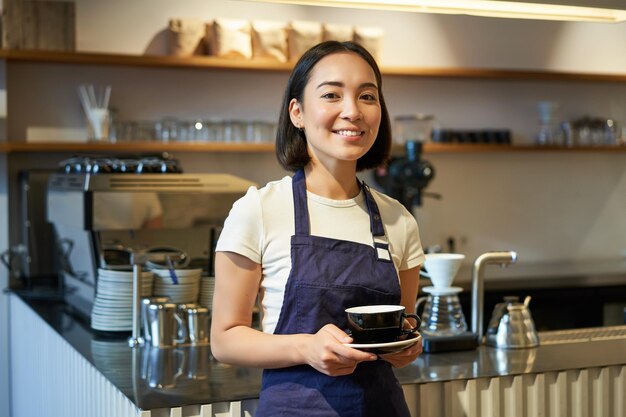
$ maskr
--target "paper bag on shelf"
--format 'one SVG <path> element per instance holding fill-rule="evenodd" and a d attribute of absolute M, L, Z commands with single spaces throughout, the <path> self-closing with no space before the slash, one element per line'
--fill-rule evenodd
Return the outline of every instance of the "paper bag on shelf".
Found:
<path fill-rule="evenodd" d="M 168 49 L 170 55 L 179 56 L 201 55 L 205 53 L 204 37 L 205 37 L 205 25 L 203 21 L 195 19 L 173 18 L 169 20 L 168 29 Z"/>
<path fill-rule="evenodd" d="M 309 49 L 322 41 L 322 24 L 318 22 L 304 21 L 294 21 L 290 23 L 288 30 L 288 40 L 289 60 L 295 60 L 299 59 L 301 55 Z"/>
<path fill-rule="evenodd" d="M 372 27 L 355 27 L 354 36 L 354 41 L 360 44 L 368 50 L 376 60 L 378 62 L 380 62 L 380 58 L 382 47 L 384 32 L 382 28 Z"/>
<path fill-rule="evenodd" d="M 275 59 L 282 62 L 286 62 L 288 54 L 287 45 L 287 26 L 284 22 L 279 22 L 260 20 L 254 20 L 252 23 L 252 50 L 254 58 L 268 58 Z"/>
<path fill-rule="evenodd" d="M 251 26 L 249 21 L 237 19 L 226 19 L 221 18 L 213 20 L 212 24 L 207 24 L 206 27 L 208 33 L 207 38 L 210 54 L 221 57 L 234 58 L 245 58 L 250 59 L 252 55 Z"/>
<path fill-rule="evenodd" d="M 334 24 L 326 23 L 323 26 L 323 41 L 333 40 L 341 42 L 348 41 L 352 41 L 354 36 L 354 27 L 351 25 Z"/>

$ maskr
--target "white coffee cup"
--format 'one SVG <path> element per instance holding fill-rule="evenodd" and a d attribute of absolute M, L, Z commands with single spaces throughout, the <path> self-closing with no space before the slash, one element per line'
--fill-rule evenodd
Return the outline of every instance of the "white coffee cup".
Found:
<path fill-rule="evenodd" d="M 465 257 L 463 254 L 447 253 L 436 253 L 432 254 L 426 254 L 424 266 L 425 266 L 426 272 L 422 272 L 422 275 L 430 279 L 435 288 L 446 288 L 451 287 L 456 275 L 460 268 Z"/>

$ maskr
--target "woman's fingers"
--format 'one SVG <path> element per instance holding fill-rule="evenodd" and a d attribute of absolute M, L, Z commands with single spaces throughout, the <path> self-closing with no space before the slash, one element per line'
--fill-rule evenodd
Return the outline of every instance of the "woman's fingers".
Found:
<path fill-rule="evenodd" d="M 341 343 L 350 343 L 352 340 L 350 336 L 336 326 L 332 324 L 328 324 L 323 327 L 319 330 L 327 333 L 333 337 Z"/>
<path fill-rule="evenodd" d="M 316 333 L 313 338 L 309 348 L 310 356 L 309 364 L 319 371 L 328 375 L 343 375 L 352 373 L 359 362 L 375 360 L 377 359 L 376 355 L 354 349 L 343 344 L 353 341 L 348 335 L 336 326 L 330 324 L 325 326 Z"/>
<path fill-rule="evenodd" d="M 352 338 L 350 337 L 343 331 L 334 325 L 330 324 L 323 327 L 321 330 L 326 332 L 332 336 L 338 343 L 334 343 L 331 345 L 332 351 L 338 355 L 338 359 L 343 363 L 359 362 L 371 360 L 375 360 L 378 358 L 374 354 L 358 350 L 344 345 L 346 343 L 352 342 Z"/>

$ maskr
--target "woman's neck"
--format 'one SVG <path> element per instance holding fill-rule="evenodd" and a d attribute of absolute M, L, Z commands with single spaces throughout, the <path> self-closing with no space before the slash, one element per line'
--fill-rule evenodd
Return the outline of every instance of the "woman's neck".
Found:
<path fill-rule="evenodd" d="M 307 190 L 319 196 L 335 200 L 344 200 L 354 198 L 360 193 L 360 187 L 357 181 L 356 174 L 356 164 L 339 164 L 330 169 L 316 161 L 311 161 L 305 168 L 306 182 Z"/>

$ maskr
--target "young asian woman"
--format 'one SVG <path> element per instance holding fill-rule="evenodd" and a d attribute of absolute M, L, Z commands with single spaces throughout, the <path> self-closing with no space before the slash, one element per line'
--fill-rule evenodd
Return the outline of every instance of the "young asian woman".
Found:
<path fill-rule="evenodd" d="M 233 207 L 226 221 L 216 249 L 216 277 L 211 338 L 213 355 L 220 361 L 237 365 L 264 368 L 262 387 L 256 416 L 301 416 L 408 417 L 409 413 L 403 394 L 392 368 L 406 366 L 421 353 L 421 342 L 416 343 L 399 352 L 380 356 L 347 346 L 352 340 L 346 332 L 345 308 L 359 305 L 386 304 L 403 305 L 408 313 L 414 312 L 419 280 L 419 270 L 424 258 L 416 220 L 399 202 L 369 187 L 357 178 L 357 172 L 383 165 L 389 157 L 392 137 L 389 118 L 382 91 L 382 76 L 376 63 L 368 51 L 356 43 L 328 41 L 311 48 L 297 62 L 287 84 L 280 115 L 276 144 L 277 157 L 282 166 L 295 174 L 270 183 L 259 189 L 253 187 Z M 251 327 L 252 312 L 257 299 L 263 309 L 262 332 Z"/>

